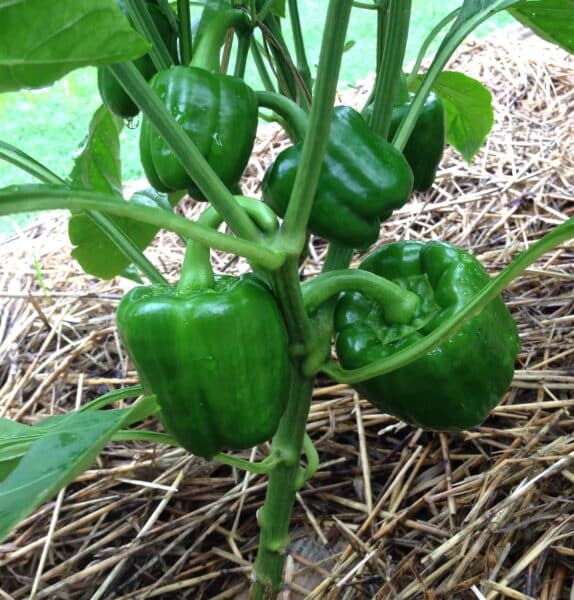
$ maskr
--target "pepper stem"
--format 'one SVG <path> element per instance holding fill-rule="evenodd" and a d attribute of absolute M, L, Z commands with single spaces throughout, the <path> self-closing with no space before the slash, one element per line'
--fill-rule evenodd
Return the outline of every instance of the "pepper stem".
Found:
<path fill-rule="evenodd" d="M 214 274 L 210 262 L 210 248 L 192 240 L 187 243 L 181 274 L 177 289 L 178 295 L 188 295 L 195 292 L 207 289 L 213 288 L 215 284 Z"/>
<path fill-rule="evenodd" d="M 249 27 L 249 17 L 244 11 L 232 8 L 226 0 L 212 0 L 205 5 L 194 41 L 193 52 L 190 66 L 202 68 L 214 72 L 220 72 L 220 49 L 225 41 L 227 33 L 230 28 L 245 27 Z"/>
<path fill-rule="evenodd" d="M 409 99 L 409 93 L 407 75 L 403 72 L 401 72 L 398 85 L 397 96 L 395 101 L 395 105 L 406 103 Z"/>

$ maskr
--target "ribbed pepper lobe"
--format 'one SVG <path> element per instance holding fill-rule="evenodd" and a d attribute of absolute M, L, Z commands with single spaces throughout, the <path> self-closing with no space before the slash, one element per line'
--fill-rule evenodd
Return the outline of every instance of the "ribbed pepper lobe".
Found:
<path fill-rule="evenodd" d="M 215 288 L 186 295 L 178 295 L 174 287 L 162 285 L 134 288 L 122 299 L 117 312 L 118 329 L 123 343 L 148 391 L 155 394 L 161 409 L 161 419 L 167 431 L 184 447 L 195 454 L 208 458 L 226 448 L 237 449 L 248 448 L 270 439 L 275 432 L 284 409 L 289 388 L 290 374 L 287 332 L 274 298 L 264 285 L 252 274 L 240 278 L 217 277 Z"/>

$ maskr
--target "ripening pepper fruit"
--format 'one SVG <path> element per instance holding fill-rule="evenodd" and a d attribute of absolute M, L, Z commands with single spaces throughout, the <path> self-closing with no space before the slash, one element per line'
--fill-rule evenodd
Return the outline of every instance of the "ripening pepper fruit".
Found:
<path fill-rule="evenodd" d="M 265 285 L 252 273 L 240 277 L 218 276 L 192 289 L 175 288 L 168 285 L 156 285 L 134 288 L 123 297 L 117 310 L 117 321 L 120 337 L 139 374 L 142 383 L 148 392 L 155 394 L 160 408 L 160 417 L 165 428 L 183 447 L 197 455 L 209 458 L 224 449 L 245 449 L 270 439 L 275 432 L 286 403 L 290 379 L 287 332 L 274 297 Z"/>
<path fill-rule="evenodd" d="M 255 138 L 258 120 L 258 106 L 255 92 L 239 77 L 225 75 L 220 72 L 219 51 L 230 27 L 239 29 L 250 26 L 247 13 L 222 0 L 210 0 L 203 10 L 194 41 L 193 57 L 190 66 L 176 66 L 156 74 L 149 83 L 167 109 L 197 147 L 214 171 L 228 188 L 235 189 L 250 157 Z M 146 176 L 153 187 L 161 192 L 187 190 L 195 199 L 204 200 L 202 194 L 169 147 L 144 116 L 140 136 L 140 157 Z"/>
<path fill-rule="evenodd" d="M 103 103 L 110 111 L 122 118 L 133 118 L 139 113 L 139 109 L 110 71 L 104 68 L 99 68 L 97 74 L 97 85 Z M 146 0 L 146 7 L 156 26 L 173 60 L 177 62 L 177 32 L 173 27 L 168 17 L 162 10 L 155 0 Z M 134 64 L 146 80 L 150 79 L 157 71 L 149 54 L 145 55 L 135 60 Z M 123 0 L 116 0 L 120 8 L 127 16 L 127 12 Z"/>
<path fill-rule="evenodd" d="M 403 153 L 412 170 L 414 178 L 414 189 L 418 191 L 427 191 L 432 185 L 435 179 L 437 170 L 443 155 L 446 142 L 446 119 L 444 105 L 439 96 L 431 91 L 427 97 L 404 149 Z M 388 136 L 388 140 L 391 141 L 410 107 L 414 98 L 414 93 L 408 91 L 404 74 L 401 80 L 399 99 L 393 108 Z M 374 107 L 370 104 L 364 108 L 362 113 L 366 120 L 370 121 Z"/>
<path fill-rule="evenodd" d="M 516 326 L 502 298 L 498 297 L 442 344 L 419 359 L 396 370 L 355 385 L 361 394 L 382 411 L 418 427 L 434 430 L 458 430 L 481 424 L 507 390 L 513 377 L 515 359 L 521 347 Z M 360 268 L 384 277 L 417 294 L 422 300 L 422 309 L 410 328 L 386 320 L 381 306 L 358 293 L 344 293 L 338 302 L 335 315 L 336 351 L 342 366 L 349 369 L 361 367 L 393 354 L 414 344 L 462 309 L 490 280 L 480 262 L 463 250 L 442 242 L 423 243 L 415 241 L 401 241 L 384 246 L 362 261 Z"/>
<path fill-rule="evenodd" d="M 370 130 L 366 121 L 358 112 L 349 107 L 339 106 L 334 109 L 327 147 L 309 222 L 311 232 L 345 247 L 365 249 L 378 239 L 381 221 L 387 219 L 394 210 L 404 205 L 412 191 L 413 179 L 412 171 L 403 155 L 384 140 Z M 300 159 L 303 142 L 294 145 L 281 152 L 266 173 L 262 183 L 263 198 L 282 217 L 286 212 Z"/>
<path fill-rule="evenodd" d="M 443 154 L 446 141 L 446 135 L 445 114 L 443 101 L 432 91 L 426 100 L 405 147 L 403 153 L 412 170 L 414 178 L 414 189 L 418 191 L 427 191 L 432 185 L 435 179 L 437 170 Z M 389 138 L 392 139 L 411 104 L 414 97 L 414 93 L 409 93 L 409 99 L 395 106 L 392 115 Z"/>
<path fill-rule="evenodd" d="M 223 182 L 229 187 L 233 187 L 239 180 L 248 162 L 255 138 L 258 118 L 258 107 L 254 91 L 239 78 L 210 72 L 201 68 L 182 66 L 176 66 L 153 76 L 150 84 L 168 110 L 192 140 Z M 159 191 L 166 192 L 187 189 L 194 198 L 200 196 L 199 191 L 188 174 L 162 138 L 144 116 L 140 136 L 140 157 L 146 176 L 153 187 Z"/>

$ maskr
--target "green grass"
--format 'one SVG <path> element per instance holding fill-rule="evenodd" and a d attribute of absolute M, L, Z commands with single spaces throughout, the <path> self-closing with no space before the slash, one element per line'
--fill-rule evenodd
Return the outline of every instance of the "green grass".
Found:
<path fill-rule="evenodd" d="M 45 89 L 0 95 L 0 138 L 18 147 L 49 167 L 59 175 L 65 177 L 72 168 L 74 155 L 86 134 L 91 116 L 100 103 L 96 85 L 96 71 L 92 67 L 70 73 L 66 78 Z M 376 17 L 374 11 L 353 9 L 348 38 L 355 43 L 345 54 L 340 78 L 342 82 L 353 83 L 366 77 L 369 72 L 374 70 L 374 58 L 376 42 Z M 459 0 L 444 0 L 440 2 L 430 2 L 423 0 L 413 0 L 412 23 L 408 44 L 406 62 L 412 61 L 415 57 L 418 47 L 432 26 L 459 4 Z M 313 68 L 318 60 L 321 35 L 326 5 L 326 0 L 301 0 L 300 8 L 309 61 Z M 143 176 L 138 157 L 136 120 L 133 128 L 125 127 L 122 136 L 123 177 L 127 180 Z M 32 178 L 6 163 L 0 161 L 0 187 L 18 183 L 33 182 Z M 508 15 L 501 15 L 481 27 L 478 33 L 483 35 L 493 28 L 512 21 Z M 0 220 L 0 231 L 7 226 L 6 220 Z M 20 223 L 28 217 L 21 217 Z"/>

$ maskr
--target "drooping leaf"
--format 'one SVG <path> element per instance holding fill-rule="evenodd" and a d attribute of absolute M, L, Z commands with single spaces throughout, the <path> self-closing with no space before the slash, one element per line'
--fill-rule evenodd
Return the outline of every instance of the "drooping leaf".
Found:
<path fill-rule="evenodd" d="M 70 177 L 72 187 L 114 194 L 122 198 L 122 185 L 119 135 L 123 126 L 122 121 L 102 106 L 93 115 L 87 136 L 77 156 Z M 130 261 L 126 256 L 85 211 L 74 211 L 68 225 L 68 233 L 70 241 L 74 247 L 71 253 L 73 258 L 78 261 L 85 272 L 104 279 L 109 279 L 121 273 L 130 265 Z M 158 231 L 158 227 L 126 218 L 109 216 L 110 221 L 120 228 L 131 240 L 139 250 L 143 250 L 151 243 Z M 133 195 L 130 201 L 145 205 L 172 210 L 166 197 L 152 190 L 147 190 Z"/>
<path fill-rule="evenodd" d="M 49 417 L 32 426 L 26 425 L 7 418 L 0 418 L 0 468 L 4 463 L 20 459 L 26 452 L 34 442 L 43 436 L 50 430 L 58 426 L 67 415 L 54 416 Z M 3 478 L 0 473 L 0 482 Z"/>
<path fill-rule="evenodd" d="M 25 454 L 17 465 L 0 485 L 0 540 L 4 537 L 18 522 L 44 501 L 53 495 L 89 466 L 114 432 L 119 429 L 125 415 L 122 411 L 110 410 L 97 413 L 75 413 L 65 420 L 62 426 L 41 437 Z"/>
<path fill-rule="evenodd" d="M 509 9 L 511 15 L 542 38 L 559 46 L 571 53 L 574 53 L 574 0 L 522 0 Z"/>
<path fill-rule="evenodd" d="M 74 166 L 70 176 L 71 186 L 80 188 L 122 195 L 122 185 L 119 135 L 123 127 L 123 121 L 114 115 L 103 106 L 100 106 L 93 115 L 90 124 L 88 133 L 76 157 Z"/>
<path fill-rule="evenodd" d="M 433 89 L 442 100 L 445 107 L 447 130 L 447 142 L 456 148 L 469 163 L 484 142 L 494 123 L 494 113 L 492 105 L 492 95 L 488 89 L 478 81 L 462 73 L 451 71 L 444 71 L 438 76 L 433 85 Z"/>
<path fill-rule="evenodd" d="M 130 261 L 98 226 L 84 212 L 76 212 L 70 219 L 68 226 L 68 232 L 71 243 L 75 246 L 71 253 L 72 257 L 79 262 L 85 272 L 104 279 L 109 279 L 120 274 L 130 265 Z M 123 217 L 110 216 L 110 218 L 132 241 L 142 251 L 152 242 L 160 229 L 156 226 Z M 161 208 L 171 212 L 172 208 L 166 197 L 152 190 L 144 190 L 134 194 L 129 201 L 142 205 Z"/>
<path fill-rule="evenodd" d="M 131 27 L 114 0 L 0 0 L 0 92 L 15 91 L 25 88 L 37 88 L 49 85 L 74 69 L 86 66 L 102 66 L 139 57 L 149 49 L 149 43 Z"/>
<path fill-rule="evenodd" d="M 7 425 L 7 419 L 1 421 L 0 440 L 7 441 L 2 432 L 9 436 L 13 445 L 28 443 L 26 450 L 18 456 L 15 452 L 13 458 L 0 463 L 0 473 L 5 477 L 0 482 L 0 541 L 25 517 L 41 504 L 50 498 L 90 466 L 97 455 L 117 430 L 158 411 L 154 397 L 147 397 L 130 408 L 95 411 L 78 411 L 47 420 L 33 427 L 17 424 Z M 35 437 L 30 444 L 30 436 Z"/>

